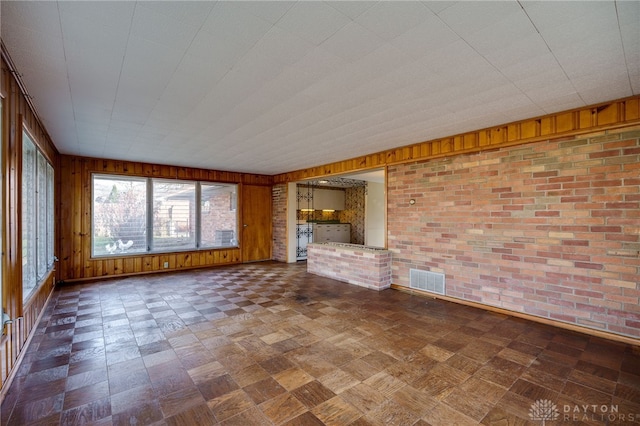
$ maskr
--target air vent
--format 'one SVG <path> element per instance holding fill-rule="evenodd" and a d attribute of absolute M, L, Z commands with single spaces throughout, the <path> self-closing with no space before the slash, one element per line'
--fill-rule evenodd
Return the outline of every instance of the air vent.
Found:
<path fill-rule="evenodd" d="M 443 295 L 445 294 L 445 278 L 444 274 L 414 269 L 410 269 L 410 288 L 412 288 Z"/>

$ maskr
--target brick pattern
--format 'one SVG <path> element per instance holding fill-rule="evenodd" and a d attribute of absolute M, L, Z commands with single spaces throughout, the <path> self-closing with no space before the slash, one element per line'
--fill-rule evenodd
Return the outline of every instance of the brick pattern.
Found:
<path fill-rule="evenodd" d="M 624 133 L 610 134 L 600 133 L 581 138 L 567 138 L 430 161 L 415 162 L 388 167 L 388 246 L 394 253 L 392 282 L 407 287 L 410 268 L 446 273 L 446 295 L 559 321 L 640 338 L 640 129 Z"/>
<path fill-rule="evenodd" d="M 381 290 L 389 288 L 391 284 L 391 270 L 392 252 L 385 250 L 375 250 L 351 245 L 311 244 L 307 247 L 307 271 L 311 273 L 375 290 Z"/>
<path fill-rule="evenodd" d="M 272 187 L 272 209 L 273 213 L 272 218 L 273 245 L 272 250 L 272 256 L 274 260 L 285 262 L 287 261 L 287 229 L 286 225 L 287 219 L 287 188 L 286 184 L 277 184 Z"/>

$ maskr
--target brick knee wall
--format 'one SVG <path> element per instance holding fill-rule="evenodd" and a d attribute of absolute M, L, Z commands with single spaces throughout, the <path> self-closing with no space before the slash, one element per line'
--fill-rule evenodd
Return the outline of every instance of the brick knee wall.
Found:
<path fill-rule="evenodd" d="M 307 247 L 307 272 L 323 276 L 375 290 L 381 290 L 391 287 L 391 252 L 381 250 L 373 251 L 357 247 L 353 248 L 319 244 L 312 244 Z"/>

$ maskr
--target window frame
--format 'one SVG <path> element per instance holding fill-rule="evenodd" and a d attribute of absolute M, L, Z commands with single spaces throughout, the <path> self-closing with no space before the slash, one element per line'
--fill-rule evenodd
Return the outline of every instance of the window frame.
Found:
<path fill-rule="evenodd" d="M 127 255 L 137 255 L 149 253 L 149 240 L 148 236 L 149 220 L 149 210 L 148 206 L 149 190 L 147 179 L 148 178 L 119 175 L 115 174 L 92 173 L 91 178 L 91 258 L 100 258 Z M 95 254 L 95 244 L 96 232 L 94 231 L 96 223 L 96 210 L 95 206 L 96 190 L 96 178 L 101 178 L 105 180 L 118 181 L 127 181 L 140 183 L 144 183 L 144 205 L 145 209 L 144 214 L 145 215 L 144 222 L 147 233 L 144 238 L 144 243 L 146 248 L 142 251 L 137 251 L 128 253 L 118 252 L 104 254 Z"/>
<path fill-rule="evenodd" d="M 5 172 L 5 122 L 4 95 L 0 92 L 0 181 L 2 182 L 0 188 L 0 196 L 3 201 L 0 207 L 0 232 L 1 236 L 0 243 L 0 252 L 1 250 L 0 262 L 0 336 L 5 336 L 5 323 L 10 320 L 5 307 L 5 298 L 4 294 L 5 290 L 5 263 L 6 259 L 5 255 L 6 251 L 5 212 L 6 199 L 5 194 L 6 177 Z"/>
<path fill-rule="evenodd" d="M 48 217 L 52 214 L 55 215 L 55 169 L 47 156 L 41 149 L 31 131 L 23 123 L 20 138 L 20 207 L 21 211 L 20 218 L 20 237 L 22 241 L 20 246 L 21 256 L 21 289 L 23 306 L 28 302 L 50 275 L 54 268 L 55 254 L 55 217 Z M 26 198 L 25 183 L 25 139 L 31 144 L 35 154 L 33 160 L 33 183 L 35 194 L 32 198 L 33 217 L 26 220 L 24 207 Z M 27 225 L 32 225 L 34 234 L 29 243 L 35 246 L 28 255 L 27 264 L 33 266 L 33 277 L 29 276 L 25 281 L 25 230 Z M 44 175 L 44 185 L 40 188 L 40 175 Z M 44 244 L 41 249 L 38 242 L 44 239 Z M 44 255 L 44 260 L 40 259 Z"/>
<path fill-rule="evenodd" d="M 199 229 L 199 222 L 197 204 L 199 197 L 199 185 L 197 181 L 169 179 L 155 178 L 150 179 L 151 192 L 150 201 L 153 206 L 151 217 L 147 227 L 149 253 L 166 253 L 197 250 L 199 245 L 198 231 Z M 194 235 L 189 237 L 193 245 L 188 247 L 170 247 L 165 250 L 157 250 L 156 248 L 158 241 L 156 238 L 160 227 L 156 222 L 156 185 L 163 185 L 161 184 L 172 185 L 193 185 L 193 213 L 190 208 L 187 213 L 188 219 L 187 224 L 193 215 L 193 228 Z M 173 229 L 169 230 L 169 236 L 171 236 L 172 232 L 179 233 L 172 225 Z M 172 209 L 170 214 L 174 214 Z M 171 217 L 171 221 L 174 219 Z"/>
<path fill-rule="evenodd" d="M 175 179 L 159 177 L 145 177 L 111 173 L 93 172 L 90 174 L 91 184 L 91 259 L 105 259 L 119 257 L 158 255 L 173 253 L 239 248 L 239 213 L 238 209 L 228 209 L 234 216 L 234 234 L 235 238 L 231 240 L 232 245 L 202 245 L 202 185 L 219 185 L 223 187 L 230 187 L 230 193 L 235 200 L 231 200 L 229 207 L 238 204 L 239 183 L 235 183 L 191 180 L 187 179 Z M 144 201 L 146 208 L 146 250 L 135 252 L 120 252 L 101 254 L 95 252 L 95 242 L 96 234 L 94 230 L 96 225 L 95 182 L 96 178 L 119 180 L 146 181 L 146 197 Z M 167 183 L 194 184 L 194 201 L 195 242 L 194 246 L 183 248 L 171 248 L 164 250 L 154 249 L 154 196 L 153 192 L 154 184 L 160 182 Z"/>

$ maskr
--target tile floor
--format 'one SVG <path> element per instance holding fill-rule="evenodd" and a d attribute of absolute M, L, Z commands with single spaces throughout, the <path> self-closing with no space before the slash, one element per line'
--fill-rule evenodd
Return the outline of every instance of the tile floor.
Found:
<path fill-rule="evenodd" d="M 640 352 L 638 348 L 451 303 L 389 290 L 378 292 L 307 274 L 304 263 L 292 265 L 268 262 L 189 272 L 116 279 L 57 288 L 2 406 L 2 425 L 92 424 L 97 425 L 400 425 L 533 424 L 640 424 Z"/>

